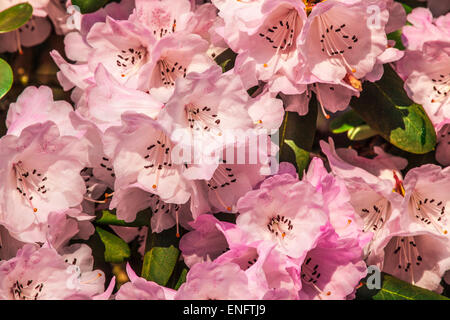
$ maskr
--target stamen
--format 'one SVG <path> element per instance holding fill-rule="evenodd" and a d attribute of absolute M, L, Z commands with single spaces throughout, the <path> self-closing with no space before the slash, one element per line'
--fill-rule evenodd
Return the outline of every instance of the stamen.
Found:
<path fill-rule="evenodd" d="M 80 284 L 88 284 L 93 282 L 102 277 L 102 274 L 101 273 L 97 273 L 96 277 L 95 277 L 91 279 L 86 281 L 80 282 Z"/>
<path fill-rule="evenodd" d="M 359 91 L 362 92 L 362 84 L 360 80 L 359 80 L 351 74 L 347 73 L 344 79 L 345 82 L 349 84 L 354 88 Z M 352 72 L 356 72 L 356 69 L 355 71 Z"/>

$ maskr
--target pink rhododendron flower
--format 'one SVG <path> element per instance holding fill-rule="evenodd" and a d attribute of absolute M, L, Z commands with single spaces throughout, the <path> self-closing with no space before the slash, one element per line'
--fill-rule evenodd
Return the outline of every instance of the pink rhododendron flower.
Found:
<path fill-rule="evenodd" d="M 405 84 L 405 88 L 410 98 L 417 103 L 422 104 L 434 125 L 437 126 L 443 121 L 450 118 L 450 113 L 448 106 L 450 102 L 449 98 L 450 89 L 449 85 L 450 81 L 450 42 L 436 41 L 424 43 L 422 51 L 409 51 L 402 60 L 398 62 L 398 69 L 400 74 L 406 79 Z"/>
<path fill-rule="evenodd" d="M 57 127 L 51 122 L 46 122 L 28 127 L 21 132 L 20 136 L 6 135 L 0 141 L 1 149 L 7 152 L 2 153 L 0 174 L 5 182 L 0 188 L 3 196 L 0 202 L 0 223 L 6 226 L 15 237 L 23 241 L 44 241 L 43 235 L 36 234 L 28 238 L 22 234 L 26 231 L 30 231 L 42 224 L 46 224 L 47 219 L 50 212 L 67 209 L 80 204 L 83 199 L 85 188 L 84 182 L 80 175 L 80 171 L 83 167 L 82 157 L 83 149 L 75 137 L 60 136 Z"/>
<path fill-rule="evenodd" d="M 376 264 L 381 270 L 412 284 L 431 290 L 441 292 L 442 288 L 440 284 L 443 275 L 450 267 L 450 255 L 448 239 L 436 235 L 425 230 L 418 230 L 414 232 L 406 230 L 400 232 L 385 240 L 377 249 L 368 262 L 372 264 Z"/>
<path fill-rule="evenodd" d="M 221 35 L 232 50 L 240 54 L 248 53 L 248 59 L 254 60 L 258 79 L 268 81 L 277 89 L 269 89 L 274 92 L 279 91 L 288 94 L 298 94 L 304 91 L 304 85 L 296 86 L 295 71 L 304 63 L 298 52 L 298 38 L 306 21 L 305 4 L 299 1 L 285 1 L 281 2 L 268 0 L 250 1 L 217 0 L 212 2 L 220 9 L 219 14 L 224 20 L 224 27 L 218 27 L 217 32 Z"/>
<path fill-rule="evenodd" d="M 368 4 L 363 1 L 326 1 L 315 5 L 312 9 L 299 40 L 306 63 L 312 74 L 323 81 L 333 82 L 342 80 L 349 74 L 358 79 L 362 78 L 373 69 L 377 57 L 386 49 L 387 43 L 385 28 L 389 15 L 383 1 L 371 2 L 371 5 L 377 4 L 380 11 L 376 24 L 370 18 L 370 12 L 367 8 Z"/>
<path fill-rule="evenodd" d="M 180 204 L 187 202 L 190 196 L 189 187 L 187 183 L 182 176 L 182 172 L 183 164 L 175 162 L 172 158 L 172 150 L 175 146 L 158 122 L 142 114 L 127 113 L 122 116 L 123 125 L 119 127 L 113 127 L 107 130 L 105 134 L 111 138 L 114 142 L 115 148 L 111 155 L 113 159 L 113 164 L 116 177 L 114 189 L 119 189 L 124 186 L 133 183 L 138 182 L 143 185 L 146 189 L 159 196 L 162 200 Z"/>
<path fill-rule="evenodd" d="M 86 88 L 86 96 L 87 102 L 85 107 L 78 108 L 78 111 L 86 116 L 86 118 L 97 124 L 99 128 L 103 131 L 112 126 L 116 126 L 121 124 L 121 115 L 126 111 L 141 113 L 146 115 L 152 118 L 156 118 L 164 105 L 156 100 L 150 95 L 144 92 L 138 90 L 126 88 L 113 78 L 111 74 L 106 70 L 104 66 L 100 64 L 95 73 L 95 84 Z"/>
<path fill-rule="evenodd" d="M 54 101 L 52 92 L 50 88 L 45 86 L 37 87 L 27 87 L 18 98 L 16 103 L 12 103 L 9 108 L 6 123 L 8 130 L 7 134 L 20 135 L 21 131 L 32 124 L 41 123 L 48 121 L 52 121 L 57 125 L 59 130 L 62 135 L 74 135 L 74 129 L 70 124 L 68 115 L 73 109 L 70 104 L 65 101 Z"/>
<path fill-rule="evenodd" d="M 357 239 L 340 239 L 336 233 L 329 233 L 321 238 L 315 247 L 310 250 L 303 261 L 300 272 L 300 278 L 302 282 L 302 287 L 298 298 L 307 300 L 318 299 L 322 300 L 326 299 L 339 300 L 343 300 L 354 291 L 360 280 L 366 276 L 366 265 L 362 259 L 363 257 L 362 250 Z"/>
<path fill-rule="evenodd" d="M 249 289 L 249 281 L 245 273 L 237 264 L 231 263 L 217 264 L 213 262 L 205 262 L 196 264 L 191 268 L 187 276 L 185 283 L 181 285 L 175 296 L 175 300 L 237 300 L 250 299 L 255 296 Z"/>
<path fill-rule="evenodd" d="M 306 251 L 313 247 L 325 228 L 327 221 L 326 215 L 321 207 L 322 197 L 316 193 L 312 185 L 305 181 L 298 181 L 288 174 L 283 174 L 271 177 L 265 180 L 257 190 L 250 191 L 238 201 L 237 208 L 240 214 L 236 221 L 237 226 L 248 235 L 249 240 L 260 240 L 271 241 L 276 244 L 279 251 L 294 258 L 304 257 Z M 304 223 L 307 219 L 308 223 Z"/>
<path fill-rule="evenodd" d="M 407 165 L 406 160 L 388 155 L 380 148 L 373 149 L 378 155 L 373 159 L 369 159 L 358 156 L 354 150 L 348 149 L 339 149 L 335 150 L 333 141 L 330 139 L 328 144 L 323 141 L 321 143 L 322 150 L 327 157 L 333 173 L 343 179 L 350 194 L 350 201 L 356 212 L 363 220 L 362 232 L 373 232 L 373 238 L 370 243 L 367 251 L 369 252 L 374 242 L 381 241 L 387 237 L 398 229 L 398 219 L 400 218 L 402 197 L 400 193 L 402 187 L 398 180 L 401 175 L 399 171 Z M 396 190 L 399 192 L 392 192 Z"/>
<path fill-rule="evenodd" d="M 307 173 L 305 174 L 304 179 L 308 181 L 315 187 L 317 191 L 321 193 L 324 199 L 324 207 L 327 208 L 330 222 L 334 229 L 340 238 L 360 239 L 362 249 L 366 244 L 369 239 L 370 241 L 370 236 L 362 236 L 363 223 L 362 220 L 355 210 L 351 203 L 351 196 L 347 189 L 344 181 L 338 177 L 327 172 L 321 159 L 317 158 L 313 158 L 311 162 Z"/>
<path fill-rule="evenodd" d="M 192 26 L 191 21 L 193 14 L 191 11 L 191 3 L 187 0 L 176 0 L 172 1 L 168 0 L 157 1 L 135 0 L 136 8 L 128 19 L 143 25 L 147 28 L 152 31 L 153 35 L 158 39 L 162 38 L 173 33 L 181 31 L 188 31 Z"/>
<path fill-rule="evenodd" d="M 298 299 L 298 292 L 301 287 L 301 283 L 297 276 L 299 267 L 296 261 L 284 255 L 275 249 L 275 244 L 268 242 L 257 242 L 247 245 L 235 245 L 215 260 L 216 263 L 223 263 L 230 262 L 238 264 L 246 273 L 249 279 L 249 285 L 252 291 L 258 294 L 258 299 L 265 299 L 264 296 L 269 292 L 273 290 L 278 291 L 283 291 L 287 295 L 286 299 Z"/>
<path fill-rule="evenodd" d="M 2 281 L 0 283 L 0 297 L 5 300 L 50 300 L 63 299 L 71 295 L 79 293 L 93 296 L 104 292 L 104 276 L 103 272 L 98 270 L 92 271 L 92 267 L 93 261 L 90 249 L 86 246 L 72 247 L 73 252 L 61 256 L 54 249 L 48 248 L 38 248 L 34 245 L 28 244 L 18 251 L 17 256 L 7 261 L 0 262 L 0 272 Z"/>
<path fill-rule="evenodd" d="M 190 223 L 190 226 L 194 229 L 182 237 L 180 241 L 180 250 L 182 251 L 183 259 L 187 266 L 191 267 L 197 263 L 208 261 L 212 261 L 218 257 L 239 241 L 240 231 L 234 224 L 220 221 L 211 214 L 204 214 L 199 216 L 196 220 Z"/>

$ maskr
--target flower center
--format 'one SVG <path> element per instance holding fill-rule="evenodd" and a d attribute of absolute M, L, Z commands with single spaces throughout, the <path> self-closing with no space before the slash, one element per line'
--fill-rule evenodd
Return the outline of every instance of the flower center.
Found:
<path fill-rule="evenodd" d="M 307 15 L 309 15 L 313 9 L 316 4 L 326 1 L 327 0 L 303 0 L 303 1 L 305 5 L 305 11 Z"/>
<path fill-rule="evenodd" d="M 318 292 L 318 296 L 321 300 L 322 299 L 322 295 L 330 296 L 331 295 L 331 291 L 329 291 L 325 293 L 319 287 L 317 284 L 321 275 L 319 271 L 319 264 L 312 262 L 312 258 L 308 255 L 307 257 L 301 268 L 301 278 L 303 282 L 304 283 L 308 285 L 314 289 Z"/>
<path fill-rule="evenodd" d="M 277 50 L 277 53 L 289 53 L 295 46 L 296 39 L 300 32 L 302 26 L 300 17 L 298 16 L 298 12 L 294 9 L 289 9 L 281 15 L 275 15 L 268 19 L 268 20 L 258 33 L 261 38 L 269 44 L 272 48 Z"/>
<path fill-rule="evenodd" d="M 410 205 L 414 214 L 416 219 L 426 225 L 432 227 L 441 233 L 445 234 L 449 233 L 448 232 L 445 225 L 446 221 L 446 215 L 445 217 L 446 209 L 445 204 L 441 199 L 430 198 L 424 197 L 421 193 L 416 190 L 415 189 L 411 196 L 410 201 Z"/>
<path fill-rule="evenodd" d="M 162 59 L 157 62 L 160 72 L 161 76 L 161 80 L 164 86 L 174 86 L 177 78 L 182 76 L 184 79 L 186 76 L 186 68 L 177 61 L 173 61 L 167 57 Z"/>
<path fill-rule="evenodd" d="M 433 88 L 432 103 L 438 102 L 442 102 L 446 100 L 449 95 L 450 91 L 450 73 L 446 75 L 442 74 L 440 74 L 435 76 L 431 79 L 433 83 Z"/>
<path fill-rule="evenodd" d="M 22 161 L 17 161 L 19 162 L 13 164 L 13 168 L 16 178 L 16 189 L 21 195 L 25 201 L 33 210 L 35 213 L 39 210 L 33 205 L 33 201 L 36 194 L 42 197 L 49 191 L 44 182 L 48 180 L 46 176 L 42 177 L 42 174 L 35 169 L 27 170 L 24 166 Z"/>
<path fill-rule="evenodd" d="M 130 48 L 120 51 L 116 56 L 116 64 L 122 77 L 125 77 L 133 74 L 137 72 L 141 66 L 147 55 L 147 50 L 141 46 L 137 48 Z"/>
<path fill-rule="evenodd" d="M 16 280 L 11 289 L 13 296 L 14 300 L 37 300 L 42 291 L 44 284 L 42 283 L 35 283 L 34 280 L 28 280 L 24 286 L 20 281 Z"/>
<path fill-rule="evenodd" d="M 275 237 L 283 239 L 293 230 L 293 226 L 291 220 L 282 215 L 279 215 L 272 217 L 267 225 L 268 229 L 271 233 L 275 235 Z"/>
<path fill-rule="evenodd" d="M 148 153 L 143 157 L 150 163 L 143 167 L 150 170 L 150 173 L 156 173 L 156 177 L 155 184 L 151 185 L 153 189 L 157 189 L 160 177 L 163 176 L 164 177 L 168 175 L 172 168 L 172 164 L 171 155 L 170 151 L 172 147 L 172 144 L 165 134 L 161 132 L 159 139 L 155 141 L 156 143 L 149 145 L 146 149 Z"/>
<path fill-rule="evenodd" d="M 211 132 L 210 131 L 215 128 L 217 129 L 221 121 L 218 117 L 217 114 L 213 113 L 211 108 L 206 106 L 202 108 L 200 108 L 193 104 L 189 102 L 185 107 L 189 124 L 191 130 Z M 220 131 L 216 134 L 220 136 L 221 135 Z"/>
<path fill-rule="evenodd" d="M 411 272 L 411 280 L 414 285 L 414 274 L 413 269 L 415 265 L 420 266 L 423 260 L 419 253 L 414 237 L 408 237 L 396 237 L 394 241 L 395 241 L 395 248 L 393 252 L 394 256 L 397 256 L 398 260 L 398 269 L 403 269 L 405 273 Z"/>
<path fill-rule="evenodd" d="M 218 192 L 218 190 L 222 189 L 228 186 L 237 181 L 237 179 L 233 172 L 232 168 L 230 168 L 224 165 L 219 165 L 215 171 L 213 176 L 207 183 L 208 188 L 215 193 L 216 197 L 221 205 L 228 211 L 232 210 L 231 206 L 225 204 L 222 198 Z M 221 160 L 225 162 L 225 160 Z"/>
<path fill-rule="evenodd" d="M 160 197 L 154 194 L 150 194 L 151 199 L 154 200 L 154 201 L 151 207 L 152 209 L 153 214 L 156 214 L 161 211 L 165 214 L 170 214 L 175 217 L 176 221 L 176 236 L 180 238 L 179 227 L 179 215 L 180 205 L 171 203 L 167 203 L 161 200 Z"/>
<path fill-rule="evenodd" d="M 356 35 L 350 35 L 345 31 L 347 26 L 346 23 L 338 24 L 330 23 L 327 13 L 322 14 L 322 15 L 315 17 L 315 22 L 318 26 L 321 50 L 330 57 L 339 59 L 350 74 L 355 73 L 356 69 L 349 64 L 345 55 L 347 53 L 353 50 L 359 39 Z"/>
<path fill-rule="evenodd" d="M 389 203 L 384 197 L 376 202 L 373 206 L 369 206 L 365 208 L 361 209 L 361 214 L 360 214 L 364 221 L 364 225 L 363 232 L 371 231 L 378 232 L 382 227 L 389 217 L 388 212 Z"/>
<path fill-rule="evenodd" d="M 154 35 L 157 39 L 161 39 L 168 34 L 176 32 L 176 19 L 172 17 L 171 12 L 161 7 L 157 7 L 152 10 L 149 14 L 149 16 L 147 12 L 140 12 L 138 13 L 144 16 L 147 16 L 148 19 L 146 19 L 148 24 Z M 147 17 L 142 17 L 145 19 Z"/>

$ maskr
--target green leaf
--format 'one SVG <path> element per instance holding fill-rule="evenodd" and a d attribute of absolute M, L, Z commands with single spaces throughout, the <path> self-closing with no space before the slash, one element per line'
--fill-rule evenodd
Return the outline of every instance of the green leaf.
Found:
<path fill-rule="evenodd" d="M 177 283 L 176 284 L 174 289 L 177 290 L 178 290 L 181 285 L 185 282 L 186 282 L 186 278 L 188 271 L 185 267 L 182 271 Z"/>
<path fill-rule="evenodd" d="M 220 65 L 222 68 L 222 72 L 224 73 L 228 70 L 232 68 L 228 68 L 227 70 L 227 66 L 232 60 L 233 59 L 229 59 L 227 60 L 220 64 Z"/>
<path fill-rule="evenodd" d="M 135 227 L 148 226 L 150 221 L 151 216 L 151 212 L 149 210 L 145 210 L 138 213 L 135 220 L 132 222 L 126 222 L 117 218 L 115 214 L 107 210 L 102 210 L 101 215 L 95 222 L 99 224 L 110 225 L 122 226 L 131 227 Z"/>
<path fill-rule="evenodd" d="M 410 14 L 412 12 L 413 8 L 411 8 L 411 6 L 407 4 L 403 3 L 402 4 L 403 8 L 404 7 L 406 14 Z"/>
<path fill-rule="evenodd" d="M 427 3 L 419 0 L 403 0 L 401 1 L 402 5 L 403 5 L 407 11 L 408 6 L 412 11 L 412 8 L 421 7 L 426 7 L 427 5 Z M 409 13 L 408 10 L 407 13 Z"/>
<path fill-rule="evenodd" d="M 25 2 L 26 3 L 21 3 L 4 10 L 0 12 L 0 33 L 10 32 L 19 28 L 27 22 L 32 16 L 33 8 L 30 4 Z"/>
<path fill-rule="evenodd" d="M 378 134 L 375 130 L 372 129 L 369 125 L 365 124 L 354 128 L 351 128 L 347 133 L 347 135 L 350 140 L 357 141 L 364 140 L 374 136 Z"/>
<path fill-rule="evenodd" d="M 165 287 L 173 271 L 177 262 L 179 254 L 179 250 L 172 245 L 169 247 L 154 247 L 147 252 L 144 257 L 144 261 L 142 271 L 142 277 L 149 281 L 153 281 Z"/>
<path fill-rule="evenodd" d="M 436 134 L 433 126 L 423 107 L 410 100 L 403 88 L 403 82 L 394 70 L 387 64 L 384 65 L 384 75 L 380 81 L 373 83 L 369 82 L 365 82 L 360 98 L 353 98 L 351 102 L 352 107 L 370 127 L 380 134 L 384 138 L 395 146 L 405 151 L 416 154 L 424 154 L 434 150 L 436 143 Z"/>
<path fill-rule="evenodd" d="M 365 123 L 361 118 L 355 111 L 351 110 L 349 110 L 349 111 L 343 114 L 338 116 L 331 121 L 330 126 L 331 131 L 336 134 L 343 133 L 348 131 L 351 129 L 361 125 L 366 124 Z"/>
<path fill-rule="evenodd" d="M 390 40 L 394 40 L 396 44 L 395 45 L 394 47 L 400 50 L 405 50 L 401 37 L 402 37 L 402 30 L 400 29 L 401 30 L 397 30 L 387 35 L 387 38 Z"/>
<path fill-rule="evenodd" d="M 310 161 L 310 153 L 307 151 L 300 148 L 296 145 L 294 141 L 290 140 L 285 140 L 285 143 L 294 151 L 295 155 L 299 178 L 301 179 L 305 170 L 306 170 L 308 165 Z"/>
<path fill-rule="evenodd" d="M 7 62 L 0 58 L 0 99 L 10 90 L 13 82 L 13 73 L 11 68 Z"/>
<path fill-rule="evenodd" d="M 284 120 L 280 129 L 280 162 L 286 161 L 296 165 L 297 163 L 295 154 L 291 147 L 284 141 L 288 140 L 293 141 L 297 147 L 303 149 L 303 150 L 311 153 L 316 130 L 318 110 L 316 97 L 313 95 L 310 101 L 308 114 L 304 116 L 300 116 L 295 112 L 286 112 Z"/>
<path fill-rule="evenodd" d="M 81 13 L 85 14 L 94 12 L 101 8 L 109 2 L 111 0 L 72 0 L 72 5 L 77 6 L 80 8 Z"/>
<path fill-rule="evenodd" d="M 99 227 L 96 227 L 96 231 L 99 236 L 105 247 L 105 251 L 104 254 L 106 262 L 118 263 L 122 262 L 130 257 L 130 250 L 128 244 L 124 240 L 117 236 Z"/>
<path fill-rule="evenodd" d="M 220 54 L 214 59 L 216 63 L 222 67 L 222 71 L 225 72 L 234 68 L 235 61 L 237 54 L 230 49 L 227 49 Z"/>
<path fill-rule="evenodd" d="M 449 298 L 423 288 L 416 286 L 387 274 L 382 273 L 382 281 L 380 289 L 374 289 L 370 290 L 366 285 L 365 281 L 363 281 L 363 286 L 357 290 L 357 299 L 388 300 L 450 300 Z"/>

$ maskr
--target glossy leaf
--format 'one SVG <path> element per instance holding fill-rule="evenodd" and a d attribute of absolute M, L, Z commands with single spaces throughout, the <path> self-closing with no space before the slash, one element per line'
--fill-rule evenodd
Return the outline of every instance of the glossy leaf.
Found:
<path fill-rule="evenodd" d="M 348 111 L 343 114 L 342 114 L 333 119 L 330 124 L 330 128 L 333 133 L 337 134 L 346 132 L 355 127 L 365 124 L 365 123 L 361 118 L 355 111 L 351 110 Z"/>
<path fill-rule="evenodd" d="M 10 90 L 13 82 L 13 73 L 11 68 L 7 62 L 0 58 L 0 99 Z"/>
<path fill-rule="evenodd" d="M 139 212 L 136 217 L 136 219 L 132 222 L 126 222 L 117 218 L 115 214 L 107 210 L 103 210 L 100 215 L 100 217 L 95 222 L 99 224 L 111 225 L 131 227 L 135 227 L 148 226 L 150 222 L 151 212 L 147 210 Z"/>
<path fill-rule="evenodd" d="M 106 262 L 119 263 L 123 262 L 126 259 L 130 257 L 130 250 L 128 244 L 124 240 L 117 236 L 99 227 L 96 227 L 96 231 L 99 236 L 105 247 L 104 257 Z"/>
<path fill-rule="evenodd" d="M 30 4 L 25 2 L 26 3 L 21 3 L 4 10 L 0 12 L 0 33 L 4 33 L 16 30 L 22 26 L 27 23 L 27 22 L 32 16 L 33 8 Z"/>
<path fill-rule="evenodd" d="M 306 170 L 308 165 L 310 161 L 310 153 L 307 151 L 297 146 L 294 141 L 290 140 L 285 140 L 285 142 L 293 151 L 295 155 L 297 167 L 298 174 L 300 179 L 302 178 L 304 171 L 305 170 Z"/>
<path fill-rule="evenodd" d="M 375 130 L 372 129 L 369 125 L 365 124 L 350 129 L 347 133 L 348 138 L 353 141 L 358 141 L 367 139 L 374 136 L 378 134 Z"/>
<path fill-rule="evenodd" d="M 290 140 L 294 142 L 296 146 L 308 152 L 312 151 L 313 144 L 316 130 L 318 110 L 317 105 L 317 101 L 314 95 L 309 104 L 309 112 L 304 116 L 300 116 L 295 112 L 286 112 L 284 120 L 280 129 L 280 162 L 284 161 L 296 164 L 296 155 L 289 145 L 285 143 L 286 140 Z"/>
<path fill-rule="evenodd" d="M 357 290 L 357 299 L 389 300 L 450 300 L 446 297 L 438 294 L 432 291 L 416 286 L 387 274 L 382 273 L 381 289 L 368 289 L 364 279 L 363 286 Z"/>
<path fill-rule="evenodd" d="M 362 92 L 360 98 L 354 98 L 351 102 L 352 107 L 370 127 L 395 146 L 410 153 L 421 154 L 427 153 L 435 149 L 436 143 L 436 134 L 433 126 L 423 107 L 410 100 L 403 88 L 403 81 L 387 63 L 384 67 L 384 75 L 380 81 L 374 83 L 368 82 L 364 83 Z"/>
<path fill-rule="evenodd" d="M 94 12 L 98 10 L 108 3 L 111 0 L 72 0 L 72 5 L 77 6 L 80 8 L 81 13 L 85 14 L 86 13 L 90 13 Z"/>
<path fill-rule="evenodd" d="M 142 277 L 150 281 L 153 281 L 161 285 L 165 286 L 170 278 L 173 271 L 177 262 L 179 254 L 179 250 L 173 246 L 168 247 L 154 247 L 147 252 L 144 257 L 144 261 L 142 271 Z"/>
<path fill-rule="evenodd" d="M 216 63 L 222 67 L 222 71 L 225 72 L 232 69 L 234 66 L 237 54 L 230 49 L 227 49 L 217 56 L 214 59 Z"/>
<path fill-rule="evenodd" d="M 380 291 L 372 298 L 375 300 L 449 300 L 449 299 L 436 293 L 413 285 L 398 279 L 389 275 L 385 275 L 383 279 L 382 287 Z"/>

